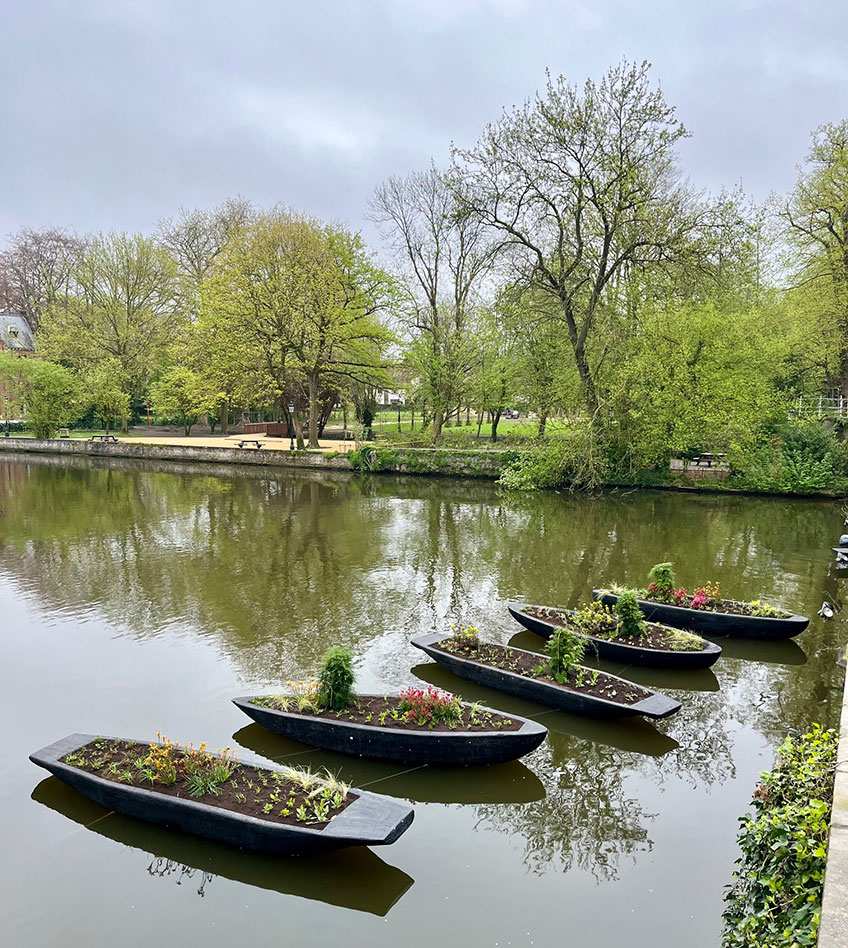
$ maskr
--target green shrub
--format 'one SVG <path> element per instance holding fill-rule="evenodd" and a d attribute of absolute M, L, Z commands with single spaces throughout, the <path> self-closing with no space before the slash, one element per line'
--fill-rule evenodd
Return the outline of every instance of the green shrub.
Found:
<path fill-rule="evenodd" d="M 322 659 L 318 677 L 321 703 L 326 706 L 335 710 L 342 710 L 350 704 L 353 697 L 352 687 L 354 682 L 353 659 L 352 653 L 349 649 L 339 646 L 331 646 L 325 653 Z"/>
<path fill-rule="evenodd" d="M 619 620 L 620 633 L 625 636 L 635 638 L 641 637 L 645 631 L 645 621 L 639 605 L 637 593 L 633 590 L 626 590 L 620 594 L 614 608 Z"/>
<path fill-rule="evenodd" d="M 565 438 L 544 443 L 525 451 L 516 452 L 516 459 L 506 466 L 500 478 L 500 483 L 509 489 L 530 490 L 562 488 L 573 489 L 590 489 L 602 484 L 606 469 L 606 462 L 595 434 L 588 426 L 584 430 L 575 431 Z"/>
<path fill-rule="evenodd" d="M 670 600 L 676 586 L 676 579 L 671 561 L 666 563 L 655 564 L 650 570 L 648 574 L 648 589 L 654 597 Z"/>
<path fill-rule="evenodd" d="M 734 467 L 741 470 L 741 476 L 737 478 L 738 485 L 750 489 L 774 492 L 807 493 L 824 490 L 838 491 L 845 488 L 848 471 L 848 447 L 837 438 L 832 430 L 819 422 L 795 420 L 774 428 L 748 459 L 734 460 Z"/>
<path fill-rule="evenodd" d="M 582 662 L 585 652 L 585 640 L 568 627 L 561 627 L 554 632 L 546 643 L 546 651 L 548 655 L 548 670 L 553 678 L 560 683 L 567 683 L 569 670 Z"/>
<path fill-rule="evenodd" d="M 780 749 L 772 771 L 763 773 L 753 799 L 754 813 L 742 817 L 738 840 L 742 853 L 733 883 L 725 897 L 723 948 L 798 948 L 816 945 L 821 911 L 821 898 L 826 860 L 837 746 L 837 733 L 814 724 L 807 734 L 787 737 Z"/>

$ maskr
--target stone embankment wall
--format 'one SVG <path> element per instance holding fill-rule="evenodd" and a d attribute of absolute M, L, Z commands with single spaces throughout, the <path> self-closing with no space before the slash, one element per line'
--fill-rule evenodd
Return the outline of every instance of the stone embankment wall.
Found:
<path fill-rule="evenodd" d="M 839 730 L 839 737 L 828 850 L 822 905 L 822 912 L 818 940 L 818 948 L 848 948 L 848 679 L 846 679 Z M 848 659 L 848 648 L 842 660 Z"/>
<path fill-rule="evenodd" d="M 376 472 L 472 477 L 496 479 L 510 459 L 515 456 L 513 452 L 436 449 L 398 449 L 364 446 L 358 451 L 347 454 L 313 451 L 294 452 L 269 449 L 239 448 L 231 446 L 216 447 L 143 443 L 124 440 L 110 444 L 70 439 L 0 438 L 0 452 L 45 454 L 63 456 L 216 463 L 223 463 L 294 469 Z"/>

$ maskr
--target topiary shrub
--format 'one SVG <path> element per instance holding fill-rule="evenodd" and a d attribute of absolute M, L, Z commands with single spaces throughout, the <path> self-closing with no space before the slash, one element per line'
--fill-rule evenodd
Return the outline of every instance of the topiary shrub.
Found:
<path fill-rule="evenodd" d="M 353 655 L 349 649 L 339 646 L 331 646 L 325 653 L 322 659 L 318 677 L 320 699 L 322 704 L 334 710 L 341 710 L 349 706 L 353 697 L 352 687 L 355 679 L 353 668 Z"/>
<path fill-rule="evenodd" d="M 624 590 L 619 596 L 614 608 L 618 617 L 620 634 L 627 637 L 638 638 L 644 634 L 646 626 L 639 604 L 637 594 L 634 590 Z"/>

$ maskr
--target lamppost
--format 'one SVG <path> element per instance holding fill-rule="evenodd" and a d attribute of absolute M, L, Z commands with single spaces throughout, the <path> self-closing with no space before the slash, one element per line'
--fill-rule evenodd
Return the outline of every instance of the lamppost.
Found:
<path fill-rule="evenodd" d="M 290 451 L 294 452 L 295 448 L 294 437 L 294 403 L 292 400 L 289 404 L 289 424 L 290 446 Z"/>

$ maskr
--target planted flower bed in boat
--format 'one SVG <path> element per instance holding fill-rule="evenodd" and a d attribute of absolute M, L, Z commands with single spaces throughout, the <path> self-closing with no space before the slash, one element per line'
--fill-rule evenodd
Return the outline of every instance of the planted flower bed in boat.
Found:
<path fill-rule="evenodd" d="M 670 562 L 654 566 L 649 574 L 649 583 L 645 589 L 635 590 L 641 610 L 647 619 L 682 628 L 722 635 L 767 639 L 784 639 L 800 634 L 809 624 L 809 618 L 792 614 L 759 600 L 744 602 L 721 598 L 718 584 L 707 583 L 690 594 L 684 587 L 677 587 Z M 606 605 L 614 605 L 625 590 L 614 585 L 609 589 L 597 589 L 593 591 L 594 598 Z"/>
<path fill-rule="evenodd" d="M 620 620 L 609 607 L 597 602 L 579 610 L 571 610 L 510 602 L 508 608 L 511 615 L 525 628 L 547 639 L 559 628 L 568 627 L 587 641 L 589 650 L 600 658 L 632 664 L 681 670 L 706 668 L 717 662 L 722 650 L 718 645 L 688 632 L 656 623 L 644 623 L 641 632 L 628 634 L 623 628 Z"/>
<path fill-rule="evenodd" d="M 409 688 L 397 695 L 354 695 L 344 708 L 337 710 L 321 705 L 319 692 L 276 695 L 255 696 L 232 699 L 238 707 L 259 724 L 280 735 L 331 750 L 360 756 L 420 763 L 447 764 L 488 764 L 513 760 L 536 749 L 548 733 L 543 725 L 515 715 L 507 716 L 475 704 L 463 703 L 452 694 L 430 687 L 426 689 Z"/>
<path fill-rule="evenodd" d="M 413 812 L 410 806 L 363 791 L 355 791 L 328 775 L 320 776 L 305 770 L 267 768 L 239 763 L 229 749 L 214 754 L 190 745 L 184 747 L 166 739 L 146 743 L 124 739 L 75 734 L 32 754 L 29 758 L 84 795 L 117 812 L 247 848 L 283 853 L 306 853 L 357 845 L 379 845 L 394 842 L 412 823 Z"/>
<path fill-rule="evenodd" d="M 412 644 L 421 649 L 450 671 L 478 683 L 563 710 L 605 717 L 620 717 L 642 715 L 655 718 L 667 717 L 680 709 L 680 703 L 664 695 L 639 686 L 617 676 L 581 666 L 569 658 L 555 657 L 568 630 L 562 630 L 548 642 L 552 656 L 548 660 L 534 652 L 480 641 L 473 628 L 450 635 L 430 634 L 413 639 Z"/>

